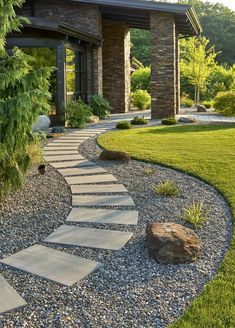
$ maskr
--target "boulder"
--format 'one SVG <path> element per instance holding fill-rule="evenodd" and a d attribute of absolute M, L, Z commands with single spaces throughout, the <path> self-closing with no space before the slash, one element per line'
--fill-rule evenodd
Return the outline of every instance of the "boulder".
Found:
<path fill-rule="evenodd" d="M 207 112 L 206 107 L 203 105 L 197 105 L 197 112 Z"/>
<path fill-rule="evenodd" d="M 196 123 L 196 120 L 192 118 L 180 117 L 178 120 L 179 123 Z"/>
<path fill-rule="evenodd" d="M 89 116 L 86 120 L 87 123 L 96 123 L 94 124 L 99 123 L 99 117 L 94 115 Z"/>
<path fill-rule="evenodd" d="M 189 263 L 195 261 L 198 257 L 200 253 L 201 244 L 199 239 L 195 233 L 190 229 L 174 222 L 166 223 L 153 222 L 148 224 L 146 228 L 146 241 L 150 256 L 154 258 L 157 262 L 162 263 L 168 264 Z"/>
<path fill-rule="evenodd" d="M 33 127 L 33 131 L 36 132 L 46 131 L 48 130 L 51 123 L 49 117 L 46 115 L 40 115 L 37 120 L 34 126 Z"/>
<path fill-rule="evenodd" d="M 103 160 L 116 161 L 121 161 L 128 162 L 130 161 L 130 157 L 128 153 L 117 151 L 113 151 L 105 150 L 100 154 L 99 159 Z"/>

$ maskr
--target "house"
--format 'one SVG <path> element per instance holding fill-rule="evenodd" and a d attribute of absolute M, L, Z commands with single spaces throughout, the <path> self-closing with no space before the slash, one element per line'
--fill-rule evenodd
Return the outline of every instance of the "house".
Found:
<path fill-rule="evenodd" d="M 196 13 L 191 6 L 145 0 L 27 0 L 17 14 L 29 17 L 31 24 L 25 24 L 22 32 L 9 35 L 7 42 L 8 47 L 18 46 L 24 49 L 49 49 L 54 56 L 57 71 L 54 80 L 54 92 L 55 110 L 51 117 L 53 124 L 60 124 L 63 119 L 64 104 L 72 97 L 80 96 L 87 102 L 93 94 L 101 94 L 108 99 L 112 106 L 114 113 L 123 113 L 129 110 L 130 103 L 130 28 L 136 28 L 149 29 L 151 33 L 151 68 L 152 118 L 172 117 L 178 112 L 180 103 L 179 62 L 179 38 L 197 35 L 202 31 Z M 47 52 L 48 63 L 54 57 Z"/>

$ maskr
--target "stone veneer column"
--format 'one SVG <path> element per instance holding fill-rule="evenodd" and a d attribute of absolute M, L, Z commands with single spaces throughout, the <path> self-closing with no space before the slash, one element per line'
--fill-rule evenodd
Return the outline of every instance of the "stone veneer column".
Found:
<path fill-rule="evenodd" d="M 173 15 L 160 13 L 151 13 L 150 18 L 151 44 L 151 77 L 152 113 L 152 119 L 155 119 L 167 117 L 174 117 L 176 113 L 177 84 L 176 59 L 176 38 L 175 19 Z"/>
<path fill-rule="evenodd" d="M 103 45 L 103 96 L 108 99 L 113 109 L 112 113 L 123 113 L 129 111 L 130 101 L 130 34 L 129 27 L 123 23 L 110 21 L 104 21 L 102 25 Z"/>
<path fill-rule="evenodd" d="M 176 114 L 178 114 L 180 109 L 180 48 L 179 37 L 179 33 L 177 30 L 176 35 Z"/>

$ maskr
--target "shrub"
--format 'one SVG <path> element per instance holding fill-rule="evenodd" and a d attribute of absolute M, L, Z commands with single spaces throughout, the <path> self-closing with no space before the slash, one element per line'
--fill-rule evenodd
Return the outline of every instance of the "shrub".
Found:
<path fill-rule="evenodd" d="M 235 91 L 229 91 L 227 92 L 222 92 L 218 93 L 214 100 L 214 107 L 216 111 L 226 116 L 235 116 Z"/>
<path fill-rule="evenodd" d="M 130 122 L 126 121 L 120 121 L 122 122 L 118 122 L 116 126 L 117 129 L 124 129 L 122 130 L 127 129 L 131 129 L 132 126 L 131 126 Z"/>
<path fill-rule="evenodd" d="M 166 119 L 162 119 L 161 123 L 165 125 L 175 125 L 177 122 L 178 121 L 174 118 L 164 118 Z"/>
<path fill-rule="evenodd" d="M 194 101 L 186 96 L 183 96 L 181 99 L 181 105 L 186 107 L 190 108 L 194 105 Z"/>
<path fill-rule="evenodd" d="M 204 223 L 208 218 L 207 215 L 208 215 L 208 211 L 206 211 L 203 207 L 203 202 L 198 203 L 194 202 L 193 203 L 192 205 L 185 208 L 184 207 L 182 218 L 183 220 L 192 224 L 197 228 L 198 227 Z"/>
<path fill-rule="evenodd" d="M 133 106 L 139 108 L 137 109 L 142 110 L 149 109 L 151 105 L 151 97 L 149 93 L 145 90 L 137 90 L 132 93 L 131 98 Z"/>
<path fill-rule="evenodd" d="M 143 173 L 147 175 L 151 175 L 151 174 L 155 173 L 155 169 L 148 167 L 144 168 L 142 168 Z"/>
<path fill-rule="evenodd" d="M 66 121 L 67 121 L 68 126 L 72 127 L 73 128 L 82 128 L 86 127 L 86 118 L 90 116 L 91 116 L 91 107 L 86 104 L 79 98 L 78 100 L 72 100 L 68 102 L 65 108 Z"/>
<path fill-rule="evenodd" d="M 91 108 L 94 115 L 97 116 L 102 119 L 106 118 L 109 114 L 112 108 L 110 104 L 107 99 L 104 98 L 100 95 L 93 95 L 91 99 Z"/>
<path fill-rule="evenodd" d="M 212 101 L 204 101 L 203 104 L 206 108 L 207 109 L 213 108 L 212 107 Z"/>
<path fill-rule="evenodd" d="M 52 128 L 51 132 L 54 133 L 65 133 L 65 128 L 62 126 L 56 126 Z"/>
<path fill-rule="evenodd" d="M 131 119 L 131 124 L 134 125 L 144 125 L 148 124 L 148 119 L 147 121 L 144 117 L 140 117 L 136 116 L 132 121 Z"/>
<path fill-rule="evenodd" d="M 146 90 L 149 92 L 150 92 L 150 76 L 151 72 L 150 67 L 141 67 L 132 74 L 131 79 L 131 89 L 133 92 L 139 89 Z"/>
<path fill-rule="evenodd" d="M 178 187 L 175 185 L 173 181 L 169 180 L 167 180 L 160 182 L 158 185 L 154 184 L 153 187 L 154 191 L 158 194 L 164 196 L 175 196 L 179 195 L 180 191 Z"/>

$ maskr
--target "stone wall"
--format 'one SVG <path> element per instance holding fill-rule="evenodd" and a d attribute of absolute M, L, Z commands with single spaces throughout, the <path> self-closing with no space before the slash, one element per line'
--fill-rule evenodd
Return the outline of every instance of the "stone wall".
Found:
<path fill-rule="evenodd" d="M 104 21 L 102 26 L 103 44 L 103 94 L 110 102 L 113 108 L 112 113 L 123 113 L 128 111 L 130 106 L 130 34 L 129 27 L 120 22 Z"/>
<path fill-rule="evenodd" d="M 176 92 L 177 86 L 177 72 L 176 68 L 177 64 L 176 55 L 177 55 L 176 46 L 176 36 L 175 19 L 173 15 L 170 15 L 158 13 L 151 13 L 150 18 L 151 44 L 151 84 L 152 106 L 152 118 L 155 119 L 167 117 L 174 117 L 176 113 L 178 97 L 180 92 Z"/>

